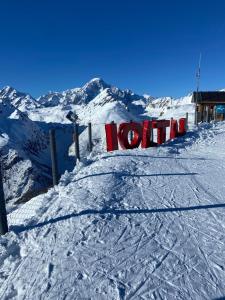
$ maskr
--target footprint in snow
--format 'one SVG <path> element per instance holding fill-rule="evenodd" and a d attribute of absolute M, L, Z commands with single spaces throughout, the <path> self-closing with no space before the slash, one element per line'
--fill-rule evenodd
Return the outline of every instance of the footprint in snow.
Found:
<path fill-rule="evenodd" d="M 51 262 L 48 266 L 48 278 L 50 278 L 54 268 L 54 266 Z"/>
<path fill-rule="evenodd" d="M 73 252 L 74 251 L 67 251 L 66 255 L 67 257 L 72 256 Z"/>

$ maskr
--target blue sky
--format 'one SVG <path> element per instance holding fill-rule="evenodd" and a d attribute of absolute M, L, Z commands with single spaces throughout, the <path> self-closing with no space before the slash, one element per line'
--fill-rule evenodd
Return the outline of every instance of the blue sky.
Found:
<path fill-rule="evenodd" d="M 201 90 L 211 90 L 225 88 L 225 1 L 221 0 L 208 1 L 178 0 L 163 1 L 139 0 L 79 1 L 59 0 L 21 0 L 0 1 L 0 87 L 11 85 L 19 90 L 28 92 L 36 96 L 52 91 L 58 91 L 82 85 L 93 77 L 101 77 L 107 82 L 122 88 L 129 88 L 138 93 L 148 93 L 155 96 L 181 96 L 195 89 L 196 83 L 195 75 L 198 62 L 199 53 L 202 52 L 202 67 Z"/>

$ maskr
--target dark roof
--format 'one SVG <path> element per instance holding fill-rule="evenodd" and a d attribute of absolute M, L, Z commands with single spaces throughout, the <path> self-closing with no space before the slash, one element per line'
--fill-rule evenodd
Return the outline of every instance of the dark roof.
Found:
<path fill-rule="evenodd" d="M 196 102 L 200 104 L 209 103 L 215 104 L 218 103 L 225 103 L 225 91 L 213 91 L 205 92 L 199 91 L 201 92 L 193 92 L 192 101 L 193 103 L 197 103 Z"/>

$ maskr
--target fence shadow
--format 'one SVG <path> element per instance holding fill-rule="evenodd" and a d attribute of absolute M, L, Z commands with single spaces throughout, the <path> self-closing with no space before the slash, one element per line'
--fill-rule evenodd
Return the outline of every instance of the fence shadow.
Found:
<path fill-rule="evenodd" d="M 151 177 L 168 176 L 186 176 L 199 175 L 199 173 L 192 172 L 188 173 L 168 173 L 144 174 L 132 174 L 124 172 L 107 172 L 103 173 L 100 173 L 88 175 L 77 179 L 71 182 L 78 182 L 82 180 L 87 178 L 100 176 L 109 175 L 114 175 L 117 177 L 135 177 L 139 178 L 144 177 Z"/>
<path fill-rule="evenodd" d="M 200 158 L 190 158 L 170 156 L 157 156 L 147 155 L 143 155 L 121 154 L 116 154 L 114 155 L 107 155 L 100 158 L 103 159 L 107 159 L 117 157 L 131 157 L 133 158 L 138 157 L 145 158 L 162 159 L 168 159 L 185 160 L 198 160 L 205 161 L 210 159 Z"/>
<path fill-rule="evenodd" d="M 142 214 L 165 213 L 182 212 L 186 211 L 205 210 L 212 209 L 225 208 L 225 203 L 220 203 L 222 204 L 202 205 L 193 206 L 185 207 L 178 207 L 164 208 L 142 209 L 132 209 L 128 210 L 122 209 L 107 209 L 107 208 L 100 210 L 90 209 L 84 210 L 78 213 L 73 213 L 62 216 L 32 225 L 24 226 L 12 226 L 11 228 L 15 233 L 19 233 L 32 230 L 38 228 L 40 228 L 44 226 L 53 224 L 73 218 L 79 217 L 87 215 L 102 215 L 109 214 L 118 216 L 121 215 L 133 215 Z"/>

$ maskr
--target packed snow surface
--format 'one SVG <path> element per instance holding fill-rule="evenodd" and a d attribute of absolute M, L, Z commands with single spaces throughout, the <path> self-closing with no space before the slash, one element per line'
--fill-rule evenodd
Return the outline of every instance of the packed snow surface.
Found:
<path fill-rule="evenodd" d="M 157 148 L 118 151 L 91 156 L 84 162 L 79 164 L 72 173 L 65 173 L 59 185 L 44 195 L 38 196 L 14 211 L 9 215 L 10 233 L 0 238 L 0 299 L 127 299 L 213 299 L 225 296 L 225 204 L 224 200 L 225 188 L 224 182 L 225 174 L 225 122 L 215 124 L 203 125 L 193 130 L 183 137 Z"/>

